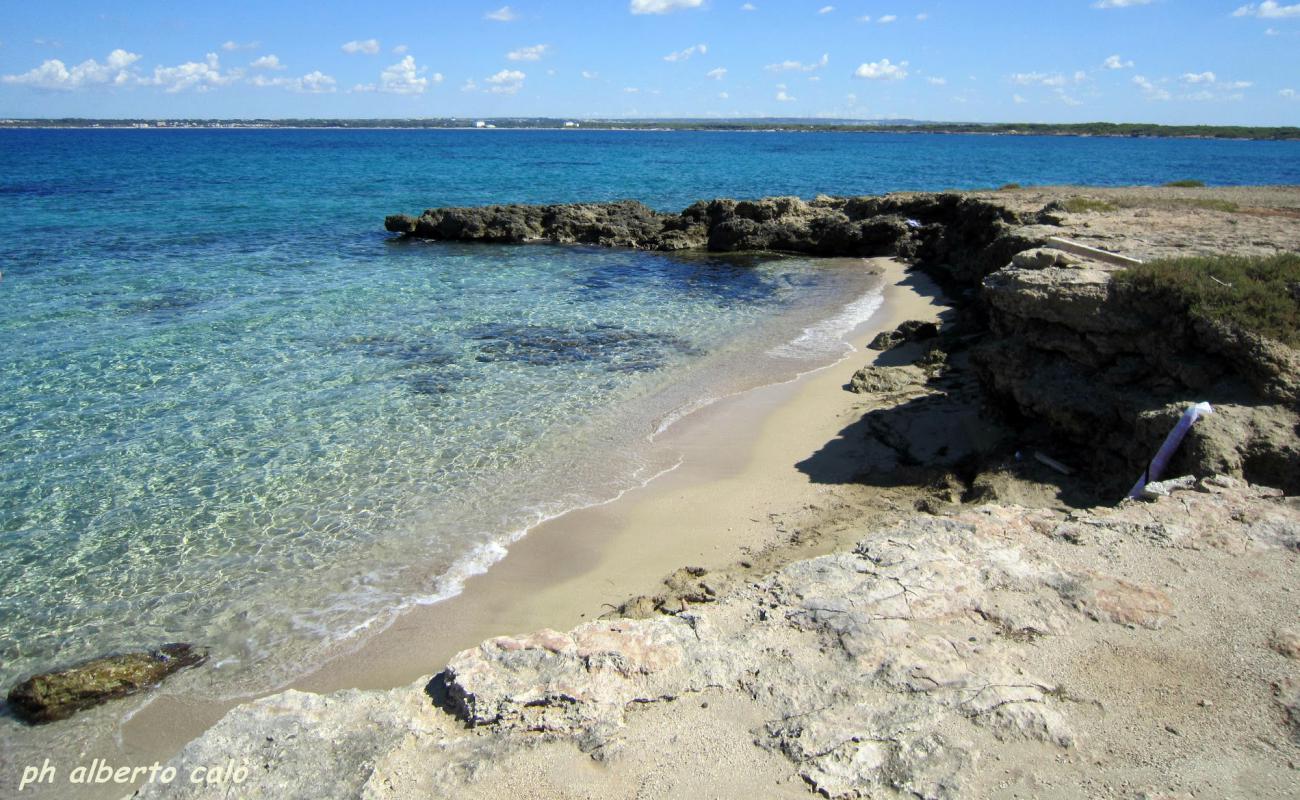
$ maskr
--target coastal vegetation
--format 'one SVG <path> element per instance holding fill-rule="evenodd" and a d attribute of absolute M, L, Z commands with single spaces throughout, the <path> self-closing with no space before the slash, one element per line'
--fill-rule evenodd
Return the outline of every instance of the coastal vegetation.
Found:
<path fill-rule="evenodd" d="M 1223 323 L 1282 342 L 1293 347 L 1300 347 L 1300 254 L 1286 253 L 1267 257 L 1223 255 L 1161 260 L 1130 268 L 1118 274 L 1117 279 L 1121 288 L 1138 293 L 1145 299 L 1193 318 Z"/>
<path fill-rule="evenodd" d="M 1024 135 L 1145 138 L 1150 137 L 1274 140 L 1300 140 L 1300 127 L 1177 125 L 1096 122 L 1065 124 L 1011 122 L 996 123 L 786 118 L 683 119 L 578 119 L 522 117 L 496 118 L 431 117 L 427 118 L 377 118 L 355 119 L 331 118 L 284 119 L 245 118 L 231 119 L 180 118 L 174 119 L 145 118 L 117 119 L 71 118 L 0 119 L 0 128 L 324 128 L 355 129 L 380 128 L 425 129 L 472 128 L 639 130 L 660 130 L 908 133 L 992 135 Z M 1178 181 L 1171 186 L 1191 186 L 1195 183 Z"/>
<path fill-rule="evenodd" d="M 1118 206 L 1106 200 L 1086 197 L 1071 197 L 1063 202 L 1064 209 L 1071 213 L 1100 213 L 1118 210 Z"/>

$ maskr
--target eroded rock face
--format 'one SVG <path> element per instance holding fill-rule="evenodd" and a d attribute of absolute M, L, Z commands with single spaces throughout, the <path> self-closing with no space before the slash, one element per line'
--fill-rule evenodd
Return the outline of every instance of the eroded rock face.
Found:
<path fill-rule="evenodd" d="M 82 710 L 152 687 L 178 670 L 200 664 L 207 659 L 207 650 L 184 643 L 173 643 L 151 650 L 104 657 L 81 663 L 66 669 L 33 676 L 14 687 L 6 698 L 9 706 L 20 719 L 33 724 L 42 724 L 64 719 Z"/>
<path fill-rule="evenodd" d="M 992 334 L 974 348 L 972 358 L 984 385 L 1019 417 L 1040 428 L 1036 437 L 1084 452 L 1095 474 L 1112 475 L 1117 492 L 1136 478 L 1188 404 L 1209 400 L 1218 412 L 1196 424 L 1171 468 L 1175 474 L 1228 474 L 1295 492 L 1300 491 L 1300 418 L 1295 404 L 1300 355 L 1285 345 L 1216 325 L 1193 321 L 1131 295 L 1114 282 L 1115 268 L 1072 258 L 1063 267 L 1056 256 L 1040 250 L 1022 252 L 1011 264 L 983 279 L 981 296 Z"/>

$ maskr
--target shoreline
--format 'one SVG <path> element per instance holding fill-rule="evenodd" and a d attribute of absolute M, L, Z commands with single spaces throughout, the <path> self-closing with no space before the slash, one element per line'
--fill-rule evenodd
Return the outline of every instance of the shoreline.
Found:
<path fill-rule="evenodd" d="M 787 544 L 785 525 L 772 525 L 772 519 L 822 511 L 841 502 L 840 493 L 854 489 L 819 482 L 795 466 L 813 455 L 863 412 L 863 397 L 842 390 L 850 375 L 871 358 L 864 343 L 906 319 L 933 319 L 943 310 L 938 288 L 926 277 L 891 259 L 870 259 L 881 272 L 882 305 L 842 339 L 853 348 L 837 361 L 787 380 L 733 394 L 687 413 L 655 439 L 680 451 L 680 465 L 606 503 L 569 512 L 536 525 L 484 573 L 467 578 L 461 593 L 435 604 L 408 609 L 357 648 L 338 655 L 269 694 L 290 689 L 324 694 L 342 689 L 392 689 L 437 672 L 454 654 L 488 638 L 546 627 L 565 629 L 595 618 L 632 597 L 654 593 L 670 573 L 688 564 L 715 570 Z M 126 764 L 165 761 L 219 721 L 229 710 L 256 698 L 216 701 L 163 693 L 151 699 L 116 726 L 117 760 Z M 856 468 L 850 458 L 839 466 L 846 480 Z"/>

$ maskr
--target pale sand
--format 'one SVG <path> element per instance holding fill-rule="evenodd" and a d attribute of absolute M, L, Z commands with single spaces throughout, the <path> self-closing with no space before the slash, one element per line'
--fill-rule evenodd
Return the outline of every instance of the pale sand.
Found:
<path fill-rule="evenodd" d="M 549 628 L 564 630 L 607 611 L 632 596 L 657 592 L 664 577 L 684 565 L 724 568 L 763 550 L 787 545 L 800 520 L 815 520 L 857 487 L 842 485 L 861 467 L 849 456 L 822 456 L 799 468 L 870 408 L 865 397 L 843 390 L 853 373 L 878 355 L 864 346 L 876 334 L 908 319 L 935 319 L 943 309 L 940 292 L 928 278 L 888 259 L 874 259 L 870 264 L 884 274 L 884 301 L 881 309 L 847 338 L 855 351 L 840 362 L 786 383 L 763 387 L 716 402 L 686 417 L 663 434 L 660 441 L 684 453 L 680 467 L 611 503 L 570 513 L 536 527 L 485 574 L 469 579 L 462 594 L 435 605 L 411 610 L 356 652 L 336 658 L 291 686 L 320 693 L 346 688 L 394 688 L 439 671 L 453 654 L 493 636 Z M 117 763 L 147 763 L 172 756 L 182 745 L 216 722 L 234 704 L 199 702 L 164 695 L 125 724 Z M 834 544 L 824 541 L 798 552 L 801 557 Z"/>

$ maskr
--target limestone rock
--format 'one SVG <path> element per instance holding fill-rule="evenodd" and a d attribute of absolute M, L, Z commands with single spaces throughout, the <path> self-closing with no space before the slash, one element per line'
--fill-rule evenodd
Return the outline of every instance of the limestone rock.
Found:
<path fill-rule="evenodd" d="M 907 366 L 891 367 L 868 366 L 857 371 L 851 378 L 850 389 L 857 393 L 874 393 L 895 394 L 922 387 L 927 380 L 927 376 L 919 367 L 908 365 Z"/>

